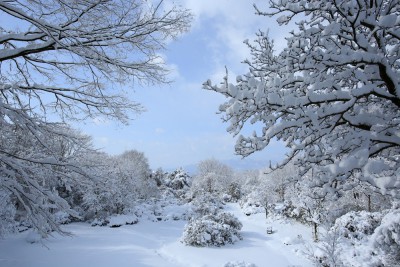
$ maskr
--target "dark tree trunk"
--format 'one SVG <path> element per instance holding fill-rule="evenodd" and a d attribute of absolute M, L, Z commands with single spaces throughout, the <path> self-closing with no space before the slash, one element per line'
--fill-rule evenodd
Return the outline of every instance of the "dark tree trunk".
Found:
<path fill-rule="evenodd" d="M 313 226 L 314 234 L 313 232 L 314 236 L 314 241 L 317 242 L 318 240 L 318 224 L 314 222 L 313 221 Z"/>

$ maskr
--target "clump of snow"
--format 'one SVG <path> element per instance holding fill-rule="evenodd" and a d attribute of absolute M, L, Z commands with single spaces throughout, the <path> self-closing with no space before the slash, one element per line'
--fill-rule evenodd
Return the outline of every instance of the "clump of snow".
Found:
<path fill-rule="evenodd" d="M 395 23 L 396 25 L 397 15 L 395 14 L 391 14 L 389 15 L 383 16 L 379 19 L 378 24 L 383 27 L 388 28 L 394 27 Z"/>
<path fill-rule="evenodd" d="M 288 245 L 292 245 L 303 244 L 304 242 L 303 238 L 301 234 L 300 234 L 296 236 L 285 237 L 283 240 L 283 244 Z"/>
<path fill-rule="evenodd" d="M 190 220 L 188 224 L 185 226 L 184 233 L 181 241 L 187 245 L 204 247 L 205 246 L 222 246 L 226 244 L 232 244 L 241 239 L 240 231 L 242 227 L 242 223 L 233 215 L 229 213 L 221 213 L 214 215 L 207 215 L 200 218 Z"/>
<path fill-rule="evenodd" d="M 109 222 L 108 219 L 104 219 L 96 218 L 91 222 L 91 226 L 104 226 L 108 225 Z"/>
<path fill-rule="evenodd" d="M 38 231 L 33 230 L 29 231 L 25 239 L 27 242 L 33 244 L 33 243 L 37 243 L 41 242 L 42 238 L 42 236 L 37 232 Z"/>
<path fill-rule="evenodd" d="M 257 267 L 256 265 L 252 263 L 248 263 L 243 261 L 236 261 L 234 262 L 230 262 L 226 263 L 223 267 Z"/>

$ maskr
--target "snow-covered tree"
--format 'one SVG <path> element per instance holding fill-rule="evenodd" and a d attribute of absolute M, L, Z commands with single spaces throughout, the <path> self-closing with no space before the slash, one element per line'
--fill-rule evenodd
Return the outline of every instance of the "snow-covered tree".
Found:
<path fill-rule="evenodd" d="M 208 159 L 200 162 L 197 167 L 197 173 L 193 179 L 193 183 L 192 190 L 201 190 L 205 191 L 209 193 L 223 193 L 227 192 L 229 185 L 234 177 L 234 173 L 232 168 L 221 162 L 215 159 Z"/>
<path fill-rule="evenodd" d="M 142 107 L 137 103 L 129 101 L 122 90 L 114 90 L 119 86 L 131 84 L 136 81 L 155 83 L 167 81 L 167 71 L 159 55 L 165 44 L 186 30 L 192 17 L 188 11 L 172 5 L 164 5 L 163 1 L 129 0 L 26 0 L 12 1 L 0 1 L 0 15 L 5 22 L 0 28 L 0 191 L 12 192 L 11 200 L 19 202 L 19 209 L 25 210 L 31 225 L 45 235 L 48 231 L 55 230 L 61 231 L 49 213 L 51 209 L 68 209 L 68 203 L 57 195 L 57 191 L 47 187 L 45 181 L 49 179 L 76 175 L 86 175 L 82 170 L 80 162 L 69 157 L 61 157 L 52 140 L 56 139 L 77 142 L 73 134 L 65 133 L 58 123 L 53 122 L 58 120 L 95 118 L 101 116 L 127 122 L 129 112 L 136 113 L 142 111 Z"/>
<path fill-rule="evenodd" d="M 188 188 L 191 181 L 191 177 L 183 168 L 179 168 L 174 171 L 166 176 L 164 180 L 165 185 L 175 190 L 180 190 L 186 188 Z"/>
<path fill-rule="evenodd" d="M 7 218 L 8 221 L 24 221 L 26 225 L 36 228 L 42 236 L 46 236 L 49 231 L 56 230 L 61 231 L 53 217 L 53 212 L 64 211 L 72 215 L 77 215 L 71 209 L 67 201 L 59 195 L 68 191 L 71 185 L 76 184 L 78 180 L 83 184 L 87 176 L 80 161 L 81 150 L 91 149 L 86 137 L 75 132 L 63 124 L 54 123 L 43 125 L 28 125 L 12 124 L 0 118 L 1 131 L 0 142 L 0 190 L 9 195 L 9 204 L 14 206 L 18 210 L 19 218 Z"/>
<path fill-rule="evenodd" d="M 158 170 L 152 172 L 151 174 L 151 178 L 155 181 L 157 186 L 159 187 L 163 185 L 164 184 L 164 180 L 169 174 L 169 173 L 165 171 L 161 168 L 156 169 Z"/>
<path fill-rule="evenodd" d="M 273 171 L 269 168 L 264 171 L 264 175 L 261 178 L 262 184 L 263 182 L 265 188 L 271 196 L 273 193 L 275 196 L 270 198 L 276 201 L 285 202 L 287 195 L 294 194 L 293 189 L 294 186 L 299 177 L 298 176 L 298 167 L 291 163 L 289 163 L 280 168 Z"/>
<path fill-rule="evenodd" d="M 150 170 L 147 158 L 145 157 L 144 153 L 134 150 L 129 150 L 117 156 L 109 156 L 105 154 L 101 154 L 97 155 L 97 163 L 92 170 L 92 174 L 94 177 L 92 186 L 84 195 L 84 205 L 87 211 L 88 218 L 96 218 L 103 219 L 112 214 L 121 214 L 128 209 L 134 207 L 137 201 L 141 199 L 147 199 L 157 194 L 157 189 L 156 182 L 150 178 Z"/>
<path fill-rule="evenodd" d="M 220 106 L 220 110 L 224 114 L 224 120 L 230 122 L 229 132 L 237 136 L 245 125 L 257 123 L 263 125 L 262 129 L 247 137 L 240 135 L 236 147 L 236 153 L 246 156 L 263 149 L 275 138 L 284 142 L 290 151 L 283 165 L 294 158 L 301 167 L 301 174 L 306 174 L 311 168 L 315 170 L 314 177 L 318 178 L 319 186 L 331 190 L 349 189 L 349 182 L 363 180 L 378 188 L 384 193 L 399 194 L 400 182 L 400 36 L 400 2 L 395 0 L 360 1 L 330 0 L 301 1 L 297 0 L 269 0 L 270 8 L 267 13 L 256 7 L 257 14 L 271 17 L 278 16 L 277 21 L 280 25 L 284 25 L 295 19 L 299 28 L 287 37 L 287 46 L 279 52 L 274 51 L 274 44 L 268 34 L 260 31 L 254 43 L 246 42 L 251 51 L 252 58 L 246 61 L 249 67 L 249 73 L 237 77 L 236 84 L 230 84 L 228 74 L 221 86 L 213 85 L 210 80 L 204 83 L 204 88 L 218 92 L 226 96 L 229 100 Z"/>
<path fill-rule="evenodd" d="M 121 198 L 125 200 L 127 205 L 132 201 L 139 198 L 147 198 L 155 195 L 157 190 L 156 186 L 156 182 L 149 177 L 151 173 L 150 168 L 148 161 L 143 152 L 141 152 L 134 150 L 129 150 L 114 158 L 114 163 L 115 172 L 114 183 L 118 184 L 119 189 L 118 190 L 121 195 Z"/>

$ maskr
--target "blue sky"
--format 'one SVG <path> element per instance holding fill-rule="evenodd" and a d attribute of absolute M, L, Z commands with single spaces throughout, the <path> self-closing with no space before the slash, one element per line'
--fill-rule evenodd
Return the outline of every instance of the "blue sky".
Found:
<path fill-rule="evenodd" d="M 167 50 L 161 52 L 167 63 L 173 70 L 170 77 L 175 81 L 168 85 L 128 89 L 132 99 L 143 104 L 147 111 L 137 117 L 127 126 L 108 121 L 94 120 L 78 127 L 83 131 L 92 136 L 95 146 L 111 154 L 118 154 L 130 149 L 134 149 L 144 152 L 153 168 L 173 169 L 182 166 L 194 165 L 205 159 L 212 158 L 233 164 L 237 167 L 241 165 L 249 168 L 267 166 L 270 160 L 274 162 L 283 158 L 284 148 L 280 143 L 272 143 L 268 149 L 250 156 L 244 160 L 234 154 L 235 137 L 226 132 L 227 124 L 222 122 L 220 114 L 216 114 L 219 106 L 225 100 L 223 96 L 202 89 L 202 83 L 209 79 L 214 83 L 220 83 L 225 73 L 225 65 L 228 69 L 230 78 L 247 71 L 247 66 L 241 63 L 248 55 L 249 51 L 242 41 L 246 39 L 253 40 L 255 31 L 270 29 L 270 35 L 276 39 L 277 48 L 284 43 L 285 32 L 279 29 L 274 19 L 254 15 L 253 2 L 266 9 L 266 1 L 230 0 L 182 0 L 175 2 L 191 9 L 195 17 L 190 31 L 168 45 Z"/>

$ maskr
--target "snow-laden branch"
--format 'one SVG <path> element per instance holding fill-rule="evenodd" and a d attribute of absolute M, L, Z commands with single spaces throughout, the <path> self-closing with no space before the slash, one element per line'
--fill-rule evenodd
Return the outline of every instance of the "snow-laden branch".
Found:
<path fill-rule="evenodd" d="M 257 39 L 252 43 L 246 41 L 251 52 L 252 60 L 245 60 L 249 67 L 249 74 L 238 77 L 236 85 L 226 81 L 217 86 L 208 81 L 203 85 L 205 89 L 223 93 L 229 100 L 220 106 L 220 112 L 224 114 L 224 120 L 230 123 L 228 131 L 237 136 L 246 124 L 262 123 L 263 129 L 248 137 L 240 135 L 236 145 L 236 153 L 246 156 L 265 148 L 273 138 L 284 141 L 290 152 L 283 164 L 295 159 L 304 175 L 310 169 L 316 169 L 315 176 L 328 185 L 340 180 L 343 187 L 349 177 L 355 177 L 360 180 L 364 180 L 386 192 L 398 195 L 400 166 L 400 90 L 400 41 L 397 36 L 400 31 L 400 5 L 398 1 L 317 1 L 273 0 L 267 13 L 256 7 L 258 15 L 279 16 L 277 20 L 281 24 L 285 24 L 298 15 L 303 19 L 298 24 L 298 31 L 292 32 L 287 41 L 287 47 L 278 54 L 274 53 L 273 42 L 266 33 L 257 33 Z"/>
<path fill-rule="evenodd" d="M 56 88 L 68 86 L 78 94 L 82 93 L 86 95 L 97 92 L 96 99 L 103 100 L 102 107 L 109 107 L 110 111 L 98 110 L 95 104 L 93 111 L 112 115 L 114 110 L 127 100 L 114 102 L 121 93 L 112 94 L 107 88 L 112 83 L 125 84 L 137 81 L 154 83 L 167 82 L 166 76 L 168 71 L 159 56 L 159 51 L 163 49 L 166 43 L 188 29 L 191 16 L 188 11 L 173 7 L 169 10 L 164 10 L 163 0 L 153 6 L 146 1 L 139 0 L 123 1 L 88 0 L 77 3 L 73 1 L 46 0 L 36 1 L 0 1 L 0 13 L 21 22 L 28 29 L 17 31 L 9 26 L 0 32 L 0 56 L 3 91 L 5 86 L 10 85 L 14 88 L 35 90 L 35 88 L 55 88 L 50 92 L 62 99 L 66 96 Z M 130 110 L 139 111 L 138 104 L 123 107 L 124 112 L 113 114 L 119 119 L 126 120 L 119 115 Z M 90 99 L 86 104 L 90 108 Z M 58 105 L 50 103 L 53 107 Z"/>

